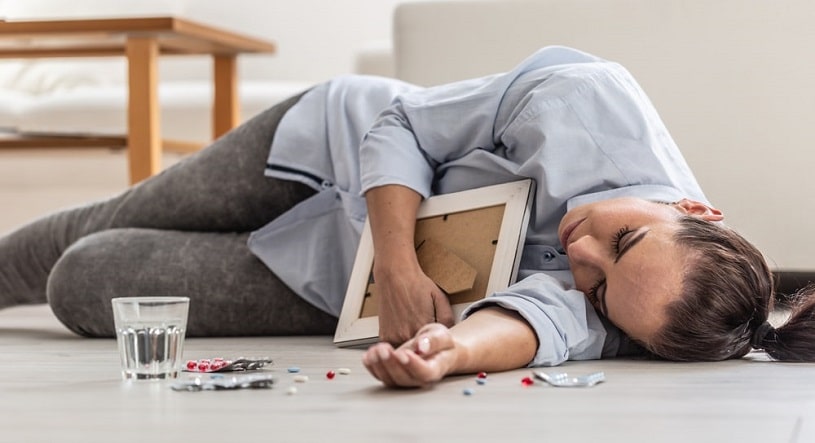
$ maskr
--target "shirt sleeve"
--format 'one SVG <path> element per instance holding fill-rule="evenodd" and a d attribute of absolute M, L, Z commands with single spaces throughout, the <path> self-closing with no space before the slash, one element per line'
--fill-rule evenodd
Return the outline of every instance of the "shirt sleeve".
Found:
<path fill-rule="evenodd" d="M 515 311 L 528 322 L 535 332 L 538 342 L 538 349 L 533 360 L 528 366 L 556 366 L 567 360 L 586 360 L 612 356 L 617 354 L 617 345 L 612 342 L 610 347 L 606 346 L 607 331 L 595 310 L 587 302 L 583 293 L 573 289 L 563 282 L 544 273 L 539 273 L 531 276 L 511 286 L 504 291 L 498 292 L 469 306 L 462 315 L 464 319 L 477 310 L 487 306 L 496 305 L 509 310 Z"/>
<path fill-rule="evenodd" d="M 510 72 L 415 91 L 397 96 L 388 108 L 384 110 L 363 139 L 360 148 L 360 164 L 363 193 L 373 187 L 389 184 L 399 184 L 412 188 L 425 197 L 429 196 L 437 167 L 462 157 L 475 150 L 494 151 L 501 143 L 501 134 L 515 116 L 512 110 L 523 103 L 529 85 L 520 80 L 528 73 L 566 64 L 596 62 L 601 60 L 586 53 L 563 47 L 546 47 L 535 53 Z M 533 83 L 539 83 L 540 78 L 535 78 Z"/>

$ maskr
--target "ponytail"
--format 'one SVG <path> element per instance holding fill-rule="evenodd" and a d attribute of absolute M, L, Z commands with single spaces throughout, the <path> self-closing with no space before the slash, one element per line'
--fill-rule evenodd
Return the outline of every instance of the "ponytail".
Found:
<path fill-rule="evenodd" d="M 815 285 L 811 285 L 795 294 L 791 302 L 791 312 L 788 320 L 781 327 L 773 328 L 765 321 L 766 327 L 759 326 L 754 333 L 751 344 L 753 348 L 764 350 L 771 357 L 779 361 L 802 362 L 810 362 L 815 361 Z"/>

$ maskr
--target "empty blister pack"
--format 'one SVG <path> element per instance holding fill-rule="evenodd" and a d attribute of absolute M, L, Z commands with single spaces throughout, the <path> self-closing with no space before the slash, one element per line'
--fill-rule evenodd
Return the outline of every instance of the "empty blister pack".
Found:
<path fill-rule="evenodd" d="M 178 391 L 204 391 L 223 390 L 246 389 L 266 389 L 271 388 L 274 383 L 274 379 L 272 374 L 265 374 L 258 373 L 254 374 L 245 374 L 229 376 L 196 376 L 189 379 L 178 381 L 171 385 L 172 389 Z"/>
<path fill-rule="evenodd" d="M 559 387 L 590 387 L 602 382 L 605 381 L 605 377 L 604 372 L 597 372 L 585 375 L 577 376 L 571 376 L 566 373 L 548 373 L 541 371 L 533 371 L 534 376 L 544 381 L 552 386 Z"/>

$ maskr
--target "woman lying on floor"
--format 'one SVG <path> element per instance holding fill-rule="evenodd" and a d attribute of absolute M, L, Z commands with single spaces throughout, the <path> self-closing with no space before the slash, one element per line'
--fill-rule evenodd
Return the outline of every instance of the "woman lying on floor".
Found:
<path fill-rule="evenodd" d="M 331 334 L 336 325 L 365 217 L 370 216 L 375 248 L 374 278 L 381 293 L 379 314 L 382 343 L 372 346 L 362 358 L 371 373 L 389 387 L 431 384 L 449 374 L 559 364 L 566 360 L 595 359 L 645 351 L 672 360 L 720 360 L 740 357 L 757 347 L 782 360 L 814 360 L 813 297 L 804 298 L 790 320 L 777 330 L 767 322 L 773 299 L 772 276 L 760 252 L 722 223 L 723 215 L 709 203 L 644 92 L 624 67 L 566 47 L 542 48 L 508 73 L 426 89 L 387 79 L 351 76 L 329 81 L 266 111 L 177 165 L 112 199 L 43 217 L 0 240 L 0 306 L 48 302 L 56 316 L 71 330 L 87 336 L 114 336 L 110 298 L 160 293 L 191 298 L 188 336 Z M 446 297 L 419 268 L 413 242 L 416 210 L 425 197 L 521 179 L 534 178 L 537 186 L 517 283 L 470 306 L 456 326 Z"/>

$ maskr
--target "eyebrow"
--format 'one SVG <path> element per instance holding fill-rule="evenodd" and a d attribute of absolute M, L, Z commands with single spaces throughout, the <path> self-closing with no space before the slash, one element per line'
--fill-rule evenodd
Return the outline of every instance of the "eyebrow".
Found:
<path fill-rule="evenodd" d="M 622 248 L 614 260 L 614 263 L 617 263 L 623 256 L 629 250 L 638 243 L 651 231 L 647 229 L 635 234 L 635 236 L 628 241 Z"/>

